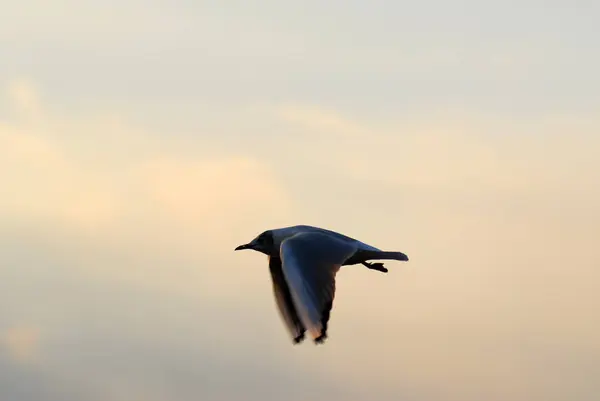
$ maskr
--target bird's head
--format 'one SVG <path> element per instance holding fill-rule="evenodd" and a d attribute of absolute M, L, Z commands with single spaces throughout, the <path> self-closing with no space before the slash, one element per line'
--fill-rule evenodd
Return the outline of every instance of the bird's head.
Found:
<path fill-rule="evenodd" d="M 246 244 L 236 247 L 234 251 L 249 249 L 257 251 L 263 253 L 267 255 L 276 254 L 277 250 L 274 239 L 273 233 L 270 229 L 262 233 L 250 242 Z"/>

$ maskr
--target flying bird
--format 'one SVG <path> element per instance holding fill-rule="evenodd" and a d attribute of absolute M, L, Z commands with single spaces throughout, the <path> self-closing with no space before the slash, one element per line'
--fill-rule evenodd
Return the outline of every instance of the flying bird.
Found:
<path fill-rule="evenodd" d="M 335 277 L 341 266 L 361 264 L 370 269 L 386 273 L 388 271 L 382 263 L 369 263 L 368 260 L 389 260 L 408 261 L 407 255 L 401 252 L 383 251 L 360 241 L 330 230 L 306 225 L 288 227 L 266 230 L 248 243 L 237 247 L 235 251 L 247 249 L 255 250 L 268 256 L 269 266 L 276 303 L 281 317 L 293 338 L 293 343 L 297 344 L 303 341 L 307 330 L 316 344 L 323 343 L 327 336 L 327 329 L 335 293 Z"/>

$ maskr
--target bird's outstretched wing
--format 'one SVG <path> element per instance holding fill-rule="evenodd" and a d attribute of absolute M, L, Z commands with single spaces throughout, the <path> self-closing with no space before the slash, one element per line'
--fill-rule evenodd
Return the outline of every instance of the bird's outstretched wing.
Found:
<path fill-rule="evenodd" d="M 282 263 L 280 258 L 269 256 L 269 267 L 272 280 L 275 299 L 281 316 L 285 323 L 293 339 L 294 343 L 300 343 L 304 338 L 305 328 L 299 317 L 293 302 L 291 294 L 282 269 Z"/>
<path fill-rule="evenodd" d="M 306 232 L 296 234 L 282 242 L 280 252 L 283 270 L 297 312 L 304 325 L 316 342 L 322 342 L 327 336 L 327 327 L 335 293 L 335 277 L 337 272 L 346 259 L 350 257 L 356 250 L 356 245 L 341 240 L 324 233 L 314 232 Z"/>

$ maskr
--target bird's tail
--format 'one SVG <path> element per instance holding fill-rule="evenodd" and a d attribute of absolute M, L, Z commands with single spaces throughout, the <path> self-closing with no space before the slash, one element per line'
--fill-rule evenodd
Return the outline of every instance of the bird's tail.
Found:
<path fill-rule="evenodd" d="M 373 251 L 369 250 L 367 251 L 361 251 L 361 256 L 366 260 L 389 260 L 408 261 L 409 259 L 407 255 L 401 252 L 395 251 Z"/>

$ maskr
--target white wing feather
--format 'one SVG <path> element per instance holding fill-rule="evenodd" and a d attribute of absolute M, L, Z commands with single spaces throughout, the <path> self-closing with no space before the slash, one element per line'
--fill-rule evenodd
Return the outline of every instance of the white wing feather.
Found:
<path fill-rule="evenodd" d="M 299 316 L 306 328 L 315 340 L 326 336 L 327 324 L 335 293 L 335 277 L 337 272 L 346 259 L 350 257 L 356 250 L 356 245 L 331 236 L 321 232 L 302 232 L 288 238 L 282 242 L 280 251 L 283 271 Z"/>

